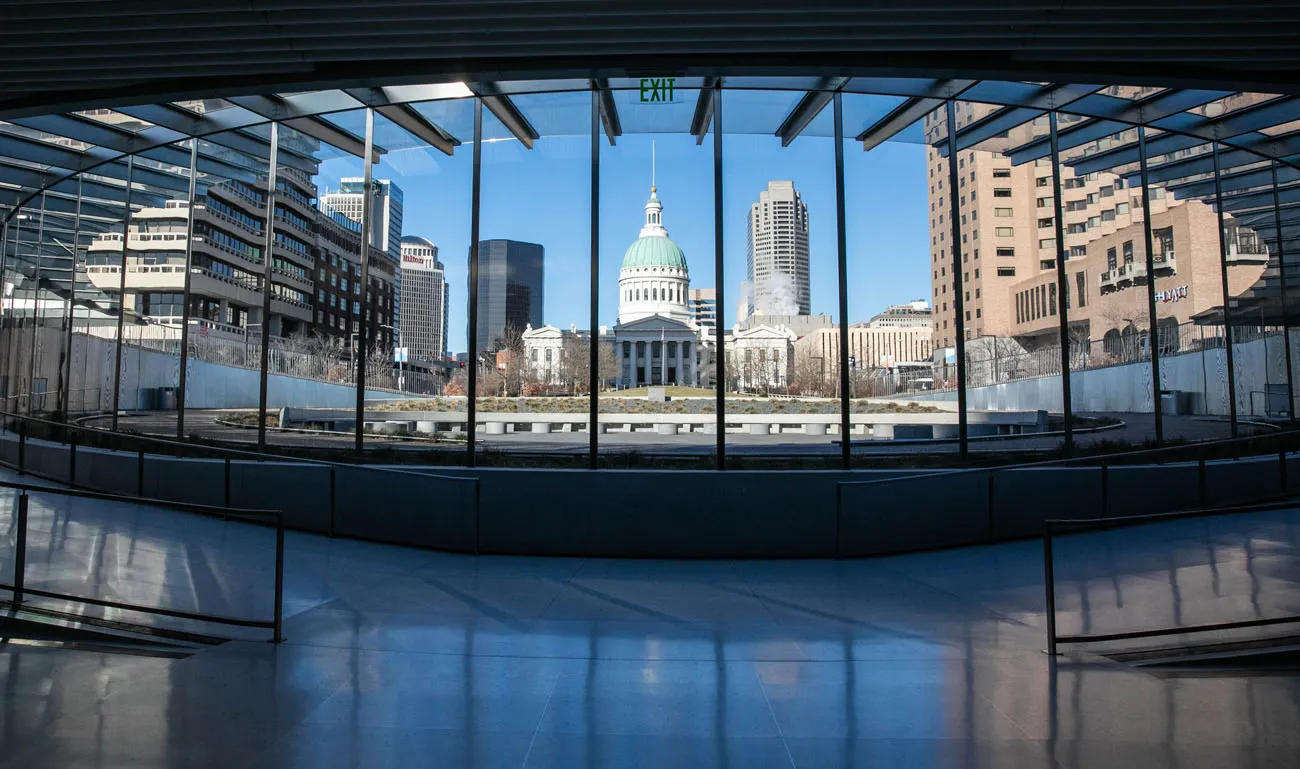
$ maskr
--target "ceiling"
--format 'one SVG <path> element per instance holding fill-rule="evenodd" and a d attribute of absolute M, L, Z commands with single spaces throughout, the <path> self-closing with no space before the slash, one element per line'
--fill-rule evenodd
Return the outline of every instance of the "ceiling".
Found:
<path fill-rule="evenodd" d="M 665 73 L 704 75 L 792 71 L 868 75 L 913 74 L 1065 82 L 1107 82 L 1187 87 L 1196 86 L 1287 93 L 1300 87 L 1300 3 L 1289 0 L 1239 0 L 1232 2 L 1053 0 L 813 0 L 797 3 L 762 0 L 660 0 L 652 4 L 602 0 L 223 0 L 3 0 L 0 13 L 0 118 L 116 104 L 331 87 L 548 76 L 610 76 Z"/>

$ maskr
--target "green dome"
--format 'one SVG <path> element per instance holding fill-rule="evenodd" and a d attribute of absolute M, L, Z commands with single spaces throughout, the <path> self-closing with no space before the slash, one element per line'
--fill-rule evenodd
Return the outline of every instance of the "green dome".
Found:
<path fill-rule="evenodd" d="M 627 250 L 622 262 L 622 269 L 642 267 L 670 267 L 687 270 L 686 259 L 682 250 L 669 237 L 650 236 L 638 238 Z"/>

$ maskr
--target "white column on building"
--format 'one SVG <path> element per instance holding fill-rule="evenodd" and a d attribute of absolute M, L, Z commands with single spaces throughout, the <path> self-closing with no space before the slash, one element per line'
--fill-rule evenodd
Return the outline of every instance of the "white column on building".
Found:
<path fill-rule="evenodd" d="M 686 382 L 683 365 L 683 349 L 682 351 L 683 342 L 679 341 L 676 344 L 675 368 L 676 368 L 677 383 L 684 386 Z"/>

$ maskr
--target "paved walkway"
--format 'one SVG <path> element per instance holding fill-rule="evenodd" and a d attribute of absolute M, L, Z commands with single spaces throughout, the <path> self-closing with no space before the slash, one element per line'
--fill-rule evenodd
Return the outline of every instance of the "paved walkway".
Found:
<path fill-rule="evenodd" d="M 1300 751 L 1300 679 L 1289 676 L 1163 678 L 1076 651 L 1056 663 L 1045 655 L 1041 550 L 1034 541 L 860 561 L 687 562 L 467 557 L 291 533 L 288 542 L 286 645 L 268 645 L 249 630 L 237 641 L 179 660 L 0 644 L 0 768 L 29 769 L 80 767 L 560 767 L 1032 767 L 1123 769 L 1296 766 Z M 1062 633 L 1300 613 L 1300 514 L 1273 513 L 1246 518 L 1208 519 L 1063 539 L 1057 547 L 1058 596 Z M 161 510 L 37 496 L 32 504 L 31 584 L 199 610 L 261 617 L 269 610 L 270 531 L 247 525 Z M 0 543 L 0 574 L 9 575 L 8 538 Z M 9 504 L 0 494 L 0 531 L 8 527 Z"/>

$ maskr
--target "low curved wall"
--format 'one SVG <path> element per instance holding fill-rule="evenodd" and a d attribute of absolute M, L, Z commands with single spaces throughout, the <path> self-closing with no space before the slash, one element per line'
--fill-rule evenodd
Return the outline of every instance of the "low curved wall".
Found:
<path fill-rule="evenodd" d="M 1044 519 L 1134 515 L 1194 509 L 1203 501 L 1212 506 L 1261 501 L 1300 485 L 1300 457 L 1289 454 L 1284 466 L 1276 456 L 1208 462 L 1203 486 L 1196 463 L 1111 467 L 1104 488 L 1100 467 L 1055 467 L 963 472 L 937 478 L 933 471 L 895 470 L 829 471 L 707 471 L 391 468 L 270 461 L 189 459 L 78 447 L 75 468 L 77 487 L 175 501 L 282 510 L 289 526 L 302 530 L 469 553 L 571 556 L 703 558 L 827 557 L 873 555 L 1040 535 Z M 60 482 L 68 482 L 72 454 L 65 444 L 28 440 L 22 454 L 26 471 Z M 20 458 L 17 435 L 0 435 L 0 461 L 15 466 Z M 890 478 L 892 483 L 860 483 Z"/>

